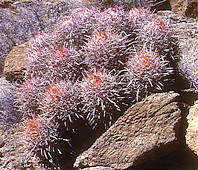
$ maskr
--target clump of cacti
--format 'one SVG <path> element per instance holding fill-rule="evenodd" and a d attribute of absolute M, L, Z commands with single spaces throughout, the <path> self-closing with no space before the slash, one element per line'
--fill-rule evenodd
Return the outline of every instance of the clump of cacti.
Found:
<path fill-rule="evenodd" d="M 155 91 L 163 90 L 163 82 L 172 79 L 174 58 L 176 43 L 170 26 L 160 18 L 156 17 L 147 8 L 137 8 L 127 11 L 119 7 L 120 8 L 109 8 L 102 11 L 95 8 L 87 8 L 77 12 L 70 16 L 66 17 L 56 24 L 49 32 L 40 34 L 33 38 L 29 43 L 25 79 L 18 89 L 18 97 L 17 104 L 25 119 L 24 128 L 24 135 L 31 150 L 42 158 L 58 166 L 60 165 L 58 159 L 72 150 L 72 135 L 68 135 L 79 131 L 81 123 L 86 123 L 91 127 L 102 126 L 109 127 L 116 117 L 125 111 L 135 101 L 138 95 L 138 100 Z M 59 148 L 64 142 L 68 146 L 66 150 Z"/>

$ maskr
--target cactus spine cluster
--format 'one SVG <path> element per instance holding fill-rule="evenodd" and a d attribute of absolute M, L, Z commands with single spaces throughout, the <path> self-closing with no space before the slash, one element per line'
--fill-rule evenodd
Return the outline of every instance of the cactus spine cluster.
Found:
<path fill-rule="evenodd" d="M 24 116 L 24 133 L 28 146 L 39 156 L 57 166 L 60 166 L 58 159 L 62 155 L 67 154 L 72 149 L 70 144 L 71 138 L 65 134 L 75 133 L 79 127 L 78 121 L 87 121 L 89 126 L 94 127 L 100 125 L 107 127 L 112 123 L 115 117 L 122 113 L 136 100 L 137 96 L 143 97 L 147 94 L 151 93 L 156 90 L 163 88 L 163 82 L 168 79 L 172 74 L 174 58 L 175 39 L 172 37 L 173 33 L 169 25 L 160 18 L 156 17 L 147 8 L 136 8 L 126 11 L 120 7 L 118 8 L 109 8 L 102 11 L 95 8 L 87 8 L 77 12 L 70 16 L 64 18 L 53 27 L 49 32 L 39 34 L 30 41 L 29 46 L 29 54 L 27 57 L 27 67 L 25 77 L 25 82 L 21 84 L 18 90 L 18 98 L 17 103 L 20 110 Z M 64 143 L 68 146 L 66 150 L 59 147 Z"/>

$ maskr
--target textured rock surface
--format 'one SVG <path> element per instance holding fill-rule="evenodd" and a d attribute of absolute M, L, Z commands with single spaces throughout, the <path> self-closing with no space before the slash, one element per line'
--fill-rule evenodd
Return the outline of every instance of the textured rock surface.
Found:
<path fill-rule="evenodd" d="M 10 80 L 20 78 L 22 78 L 24 74 L 25 66 L 25 58 L 27 54 L 26 48 L 26 44 L 22 44 L 22 45 L 17 46 L 14 48 L 13 49 L 6 58 L 4 68 L 4 72 L 3 72 L 7 79 Z"/>
<path fill-rule="evenodd" d="M 182 14 L 186 13 L 185 12 L 185 10 L 187 2 L 186 0 L 170 0 L 170 3 L 172 11 L 181 13 Z"/>
<path fill-rule="evenodd" d="M 168 93 L 156 94 L 145 99 L 145 100 L 134 105 L 121 117 L 117 120 L 115 124 L 106 132 L 86 151 L 79 156 L 75 162 L 74 166 L 79 168 L 83 167 L 96 166 L 100 165 L 113 168 L 120 169 L 124 169 L 129 167 L 143 162 L 157 155 L 161 155 L 164 151 L 168 152 L 171 147 L 176 148 L 178 140 L 177 136 L 178 134 L 178 126 L 180 122 L 181 116 L 181 112 L 178 106 L 177 98 L 178 94 L 172 92 Z"/>
<path fill-rule="evenodd" d="M 198 1 L 196 0 L 170 0 L 171 7 L 172 11 L 177 12 L 181 14 L 183 14 L 189 17 L 194 17 L 192 18 L 198 17 Z"/>
<path fill-rule="evenodd" d="M 0 129 L 5 129 L 9 127 L 11 125 L 17 122 L 19 122 L 20 118 L 21 117 L 19 113 L 14 106 L 14 95 L 13 95 L 15 91 L 14 87 L 3 77 L 1 77 L 0 80 Z"/>
<path fill-rule="evenodd" d="M 5 131 L 4 131 L 0 129 L 0 135 L 2 139 L 0 139 L 5 144 L 1 147 L 0 148 L 0 169 L 4 170 L 8 170 L 13 169 L 13 170 L 18 169 L 22 170 L 23 169 L 27 169 L 42 170 L 46 169 L 40 166 L 35 158 L 30 158 L 30 160 L 27 160 L 24 155 L 25 150 L 24 145 L 22 142 L 20 134 L 21 132 L 20 123 L 19 125 L 15 124 L 17 126 L 12 126 L 9 130 Z"/>
<path fill-rule="evenodd" d="M 188 126 L 186 134 L 186 142 L 189 147 L 193 152 L 194 150 L 194 153 L 198 155 L 198 141 L 197 143 L 198 139 L 198 100 L 197 100 L 194 105 L 194 107 L 193 105 L 189 111 L 189 115 L 187 116 Z"/>
<path fill-rule="evenodd" d="M 198 0 L 188 0 L 187 3 L 187 5 L 185 13 L 186 16 L 195 18 L 198 17 Z"/>

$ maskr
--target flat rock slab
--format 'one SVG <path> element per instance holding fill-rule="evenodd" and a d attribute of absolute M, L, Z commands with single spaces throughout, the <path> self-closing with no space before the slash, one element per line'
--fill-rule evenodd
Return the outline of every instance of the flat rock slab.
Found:
<path fill-rule="evenodd" d="M 147 160 L 166 154 L 176 148 L 179 140 L 178 130 L 181 118 L 181 111 L 179 108 L 178 98 L 179 94 L 172 92 L 167 93 L 154 94 L 148 97 L 145 100 L 134 105 L 125 112 L 123 116 L 118 119 L 110 128 L 109 130 L 104 133 L 101 137 L 97 139 L 95 143 L 86 151 L 79 156 L 74 164 L 74 167 L 79 168 L 100 166 L 109 167 L 116 169 L 125 169 L 134 165 L 140 164 Z"/>

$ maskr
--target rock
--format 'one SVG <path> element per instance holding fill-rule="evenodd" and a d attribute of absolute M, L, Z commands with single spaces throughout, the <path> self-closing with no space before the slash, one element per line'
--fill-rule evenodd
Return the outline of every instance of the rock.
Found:
<path fill-rule="evenodd" d="M 177 14 L 173 12 L 169 11 L 160 11 L 156 14 L 159 15 L 164 19 L 171 23 L 171 25 L 174 30 L 175 34 L 175 38 L 179 39 L 178 40 L 178 49 L 179 53 L 178 57 L 179 59 L 177 63 L 177 69 L 178 73 L 177 78 L 177 83 L 176 88 L 180 89 L 190 88 L 194 86 L 194 87 L 198 87 L 198 78 L 197 80 L 198 74 L 198 52 L 197 48 L 198 44 L 198 23 L 196 19 L 186 17 L 180 14 Z"/>
<path fill-rule="evenodd" d="M 186 142 L 190 149 L 197 155 L 198 155 L 198 141 L 197 143 L 198 139 L 198 100 L 197 100 L 194 105 L 190 108 L 189 113 L 188 117 L 187 115 L 188 127 L 186 133 Z"/>
<path fill-rule="evenodd" d="M 2 33 L 2 31 L 0 31 L 0 75 L 2 75 L 4 66 L 5 58 L 6 56 L 10 51 L 14 45 L 12 41 L 8 38 L 10 37 L 7 37 L 7 35 Z"/>
<path fill-rule="evenodd" d="M 16 124 L 16 126 L 12 126 L 7 130 L 2 132 L 0 128 L 0 136 L 3 137 L 4 141 L 4 145 L 0 148 L 0 169 L 4 170 L 13 169 L 20 169 L 20 170 L 24 169 L 45 170 L 46 168 L 40 166 L 36 159 L 34 158 L 30 158 L 29 160 L 25 157 L 25 153 L 24 142 L 22 142 L 21 135 L 22 128 L 20 127 L 23 126 L 19 123 L 20 124 Z"/>
<path fill-rule="evenodd" d="M 4 67 L 4 71 L 3 72 L 5 76 L 8 80 L 19 79 L 23 78 L 25 69 L 25 58 L 27 54 L 27 44 L 21 44 L 23 45 L 16 46 L 9 54 L 6 58 Z"/>
<path fill-rule="evenodd" d="M 194 18 L 198 17 L 198 1 L 196 0 L 170 0 L 170 3 L 172 11 L 185 15 L 189 17 L 193 17 Z"/>
<path fill-rule="evenodd" d="M 172 11 L 178 13 L 184 14 L 185 12 L 186 5 L 187 1 L 185 0 L 170 0 L 170 3 Z"/>
<path fill-rule="evenodd" d="M 4 129 L 8 128 L 12 125 L 20 121 L 21 116 L 14 105 L 15 99 L 14 95 L 16 88 L 3 77 L 1 77 L 0 80 L 0 129 Z"/>
<path fill-rule="evenodd" d="M 189 0 L 188 2 L 187 0 L 187 5 L 185 13 L 186 16 L 195 18 L 198 17 L 198 1 L 196 0 Z"/>
<path fill-rule="evenodd" d="M 101 166 L 110 167 L 116 169 L 125 169 L 131 166 L 140 164 L 147 160 L 151 159 L 157 156 L 160 156 L 176 148 L 178 143 L 179 138 L 178 134 L 180 121 L 181 117 L 181 111 L 178 105 L 178 94 L 173 92 L 156 94 L 150 96 L 141 102 L 134 105 L 110 127 L 110 129 L 104 133 L 101 137 L 97 139 L 95 143 L 86 151 L 79 156 L 76 160 L 74 167 L 78 168 Z"/>

